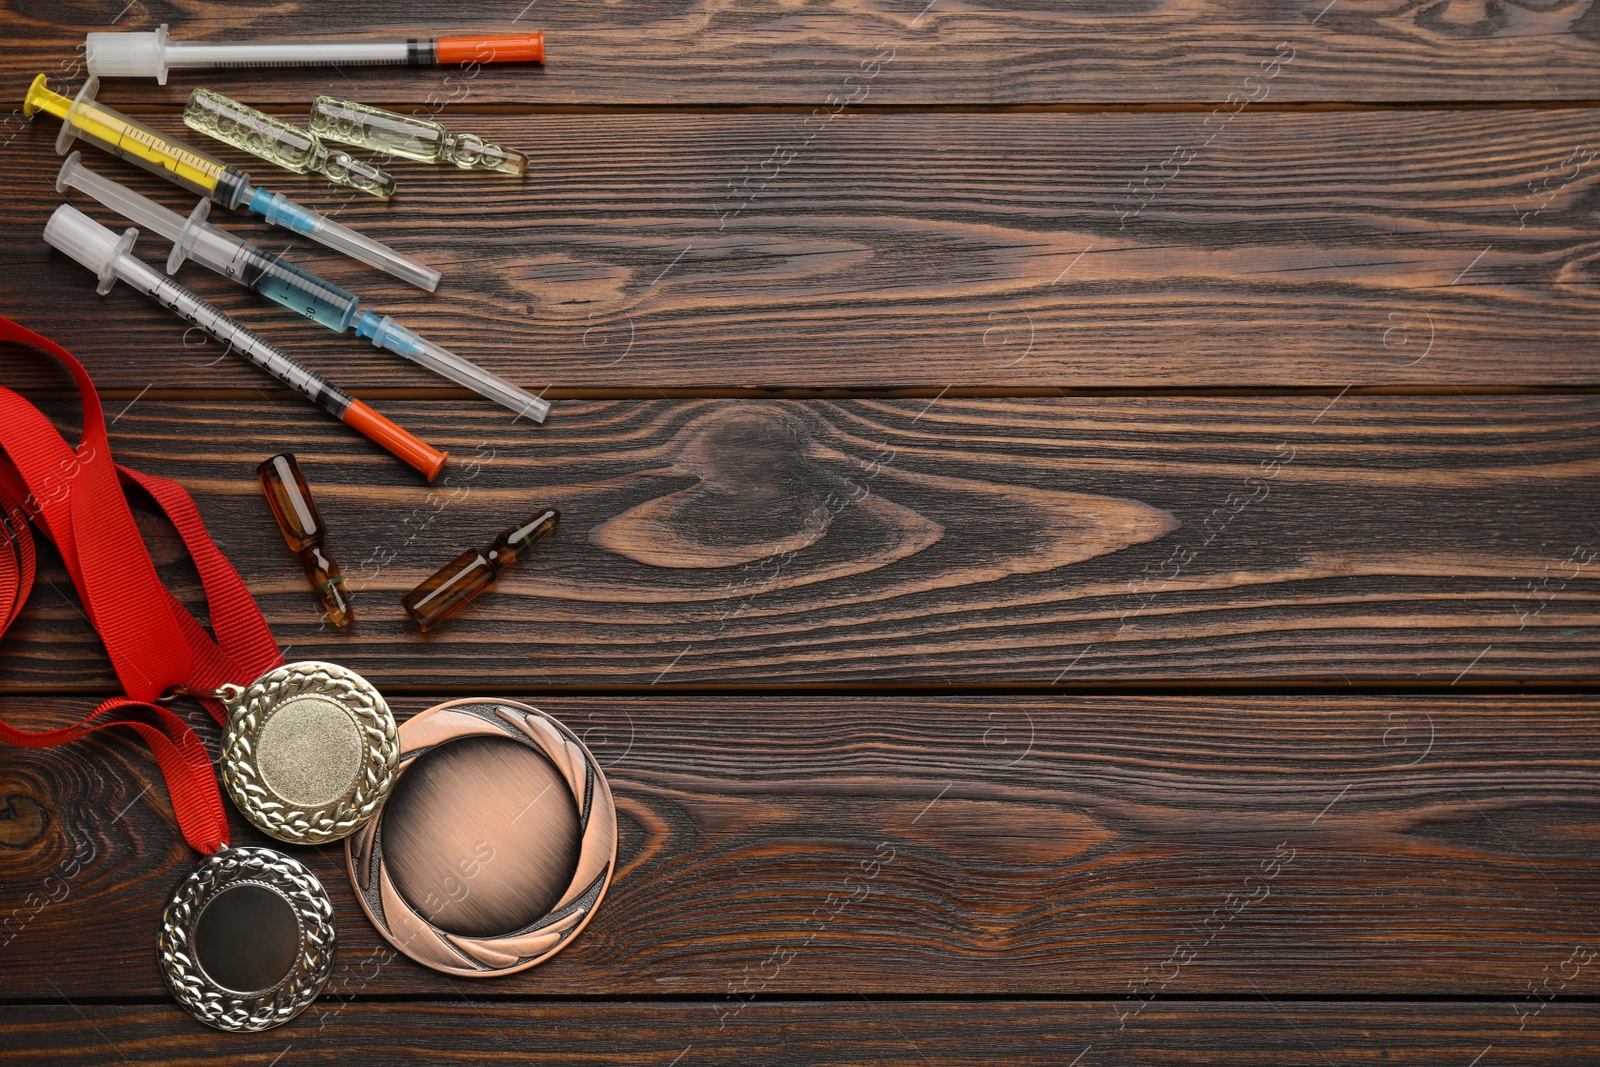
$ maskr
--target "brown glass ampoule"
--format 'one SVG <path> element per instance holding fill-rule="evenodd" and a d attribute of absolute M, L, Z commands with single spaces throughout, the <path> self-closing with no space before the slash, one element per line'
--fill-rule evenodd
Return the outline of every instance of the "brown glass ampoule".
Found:
<path fill-rule="evenodd" d="M 324 550 L 325 529 L 314 501 L 293 454 L 284 453 L 270 458 L 258 465 L 258 477 L 280 529 L 290 549 L 300 555 L 308 579 L 321 601 L 332 624 L 342 630 L 348 629 L 353 621 L 353 609 L 343 585 L 343 577 L 337 564 Z"/>
<path fill-rule="evenodd" d="M 467 603 L 493 583 L 504 566 L 517 562 L 531 553 L 536 543 L 551 533 L 559 520 L 559 511 L 548 509 L 534 514 L 517 526 L 504 530 L 494 538 L 487 550 L 466 552 L 425 580 L 402 599 L 403 607 L 422 632 L 426 632 Z"/>

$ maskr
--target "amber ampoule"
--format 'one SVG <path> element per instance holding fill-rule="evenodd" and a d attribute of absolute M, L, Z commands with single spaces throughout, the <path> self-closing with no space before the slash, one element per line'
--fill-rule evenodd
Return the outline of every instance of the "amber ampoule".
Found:
<path fill-rule="evenodd" d="M 532 552 L 536 543 L 550 534 L 559 520 L 559 512 L 553 508 L 535 513 L 522 523 L 500 532 L 485 551 L 469 550 L 422 582 L 401 600 L 405 610 L 422 632 L 426 632 L 474 598 L 494 582 L 503 567 L 521 560 Z"/>
<path fill-rule="evenodd" d="M 326 532 L 316 505 L 293 454 L 286 453 L 272 457 L 258 465 L 258 477 L 275 518 L 289 548 L 300 556 L 308 579 L 326 610 L 330 622 L 341 630 L 348 630 L 353 620 L 353 611 L 338 564 L 323 549 Z"/>

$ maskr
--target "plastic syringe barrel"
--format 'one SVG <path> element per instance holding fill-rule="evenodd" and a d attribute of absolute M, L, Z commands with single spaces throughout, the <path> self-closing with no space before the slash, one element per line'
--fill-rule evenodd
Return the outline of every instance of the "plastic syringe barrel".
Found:
<path fill-rule="evenodd" d="M 99 80 L 91 76 L 72 100 L 47 88 L 45 74 L 35 77 L 23 99 L 22 113 L 29 117 L 41 110 L 63 122 L 55 144 L 58 154 L 66 155 L 74 139 L 81 138 L 110 153 L 164 177 L 200 195 L 216 197 L 224 186 L 236 186 L 249 175 L 96 101 Z"/>
<path fill-rule="evenodd" d="M 316 41 L 190 42 L 169 40 L 167 23 L 152 32 L 94 32 L 86 35 L 86 58 L 90 71 L 98 76 L 154 77 L 165 85 L 169 69 L 179 68 L 315 66 L 341 64 L 405 65 L 415 50 L 405 39 L 383 40 Z M 434 61 L 430 46 L 428 62 Z"/>

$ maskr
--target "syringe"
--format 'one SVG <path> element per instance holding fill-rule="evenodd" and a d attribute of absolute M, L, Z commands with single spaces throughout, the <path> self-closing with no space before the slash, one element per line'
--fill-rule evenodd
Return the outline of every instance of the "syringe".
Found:
<path fill-rule="evenodd" d="M 527 34 L 375 40 L 359 39 L 309 39 L 281 41 L 197 42 L 169 41 L 167 23 L 152 32 L 98 32 L 86 34 L 86 61 L 90 73 L 97 76 L 153 77 L 165 85 L 169 69 L 369 65 L 431 66 L 461 63 L 544 62 L 543 31 Z"/>
<path fill-rule="evenodd" d="M 168 137 L 94 100 L 99 80 L 91 76 L 73 101 L 47 88 L 43 73 L 34 79 L 23 102 L 23 115 L 31 116 L 40 109 L 62 120 L 63 125 L 55 146 L 63 156 L 76 136 L 123 158 L 231 209 L 243 207 L 262 216 L 267 222 L 302 234 L 326 246 L 429 291 L 436 290 L 441 274 L 281 195 L 254 186 L 251 174 Z"/>
<path fill-rule="evenodd" d="M 187 257 L 341 334 L 353 326 L 356 335 L 464 386 L 536 422 L 543 422 L 550 407 L 546 401 L 446 350 L 372 310 L 360 309 L 358 297 L 206 221 L 211 201 L 201 198 L 188 219 L 84 166 L 77 151 L 65 160 L 55 184 L 59 192 L 77 188 L 141 227 L 174 243 L 166 270 L 172 274 Z"/>
<path fill-rule="evenodd" d="M 105 295 L 119 279 L 201 329 L 354 428 L 432 480 L 447 460 L 447 454 L 433 448 L 248 330 L 177 283 L 129 254 L 139 230 L 130 227 L 120 236 L 65 203 L 50 216 L 43 234 L 47 242 L 99 276 L 98 292 Z"/>

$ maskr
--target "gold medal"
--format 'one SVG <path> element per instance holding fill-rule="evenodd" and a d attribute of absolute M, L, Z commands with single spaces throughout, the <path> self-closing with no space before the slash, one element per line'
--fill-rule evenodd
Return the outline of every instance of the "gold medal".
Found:
<path fill-rule="evenodd" d="M 337 665 L 316 660 L 278 666 L 242 689 L 234 687 L 222 695 L 230 713 L 222 744 L 222 779 L 230 796 L 249 821 L 271 837 L 293 844 L 315 845 L 343 838 L 365 825 L 386 799 L 395 780 L 399 751 L 395 720 L 381 694 L 359 674 Z"/>
<path fill-rule="evenodd" d="M 574 733 L 537 709 L 514 701 L 477 698 L 452 701 L 418 713 L 400 728 L 401 756 L 393 794 L 375 819 L 346 840 L 347 863 L 358 899 L 376 928 L 400 951 L 426 966 L 451 974 L 481 977 L 507 974 L 533 966 L 564 948 L 588 923 L 603 898 L 615 867 L 617 816 L 609 787 L 597 762 Z"/>

